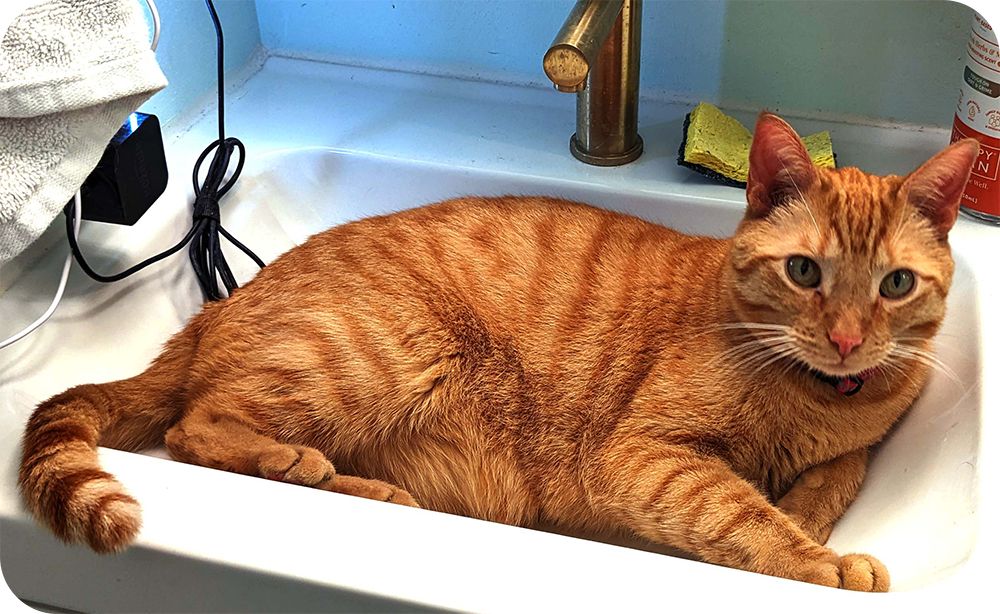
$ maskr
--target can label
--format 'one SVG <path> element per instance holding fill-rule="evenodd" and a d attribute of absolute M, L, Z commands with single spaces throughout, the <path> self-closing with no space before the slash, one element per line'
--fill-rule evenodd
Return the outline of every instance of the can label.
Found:
<path fill-rule="evenodd" d="M 997 174 L 1000 167 L 1000 53 L 995 32 L 981 15 L 975 13 L 966 52 L 966 64 L 959 90 L 958 103 L 951 136 L 951 142 L 970 137 L 979 141 L 980 147 L 979 154 L 962 198 L 962 206 L 991 215 L 1000 216 L 1000 179 Z"/>

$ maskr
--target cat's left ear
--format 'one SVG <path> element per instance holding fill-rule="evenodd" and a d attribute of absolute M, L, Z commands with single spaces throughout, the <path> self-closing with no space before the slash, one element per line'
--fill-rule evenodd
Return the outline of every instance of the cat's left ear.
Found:
<path fill-rule="evenodd" d="M 764 112 L 759 115 L 755 128 L 749 156 L 749 167 L 746 194 L 748 204 L 747 217 L 757 218 L 766 216 L 787 197 L 793 197 L 805 191 L 819 178 L 815 166 L 799 136 L 790 125 L 775 114 Z"/>
<path fill-rule="evenodd" d="M 967 138 L 952 144 L 931 158 L 907 177 L 899 190 L 903 200 L 913 206 L 930 221 L 941 238 L 945 238 L 956 221 L 961 197 L 968 181 L 975 161 L 979 152 L 979 144 L 975 139 Z"/>

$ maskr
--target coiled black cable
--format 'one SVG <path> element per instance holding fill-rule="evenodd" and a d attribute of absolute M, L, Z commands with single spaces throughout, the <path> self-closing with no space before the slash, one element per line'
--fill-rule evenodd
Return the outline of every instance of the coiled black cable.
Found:
<path fill-rule="evenodd" d="M 215 301 L 225 298 L 218 287 L 218 278 L 222 280 L 227 296 L 239 287 L 221 249 L 220 234 L 246 254 L 262 269 L 265 265 L 260 258 L 223 228 L 220 221 L 219 201 L 232 187 L 242 171 L 245 160 L 245 147 L 239 139 L 225 136 L 224 117 L 224 42 L 222 28 L 212 0 L 205 0 L 216 30 L 217 42 L 218 116 L 219 139 L 208 146 L 197 159 L 193 171 L 193 182 L 195 197 L 192 228 L 176 245 L 120 273 L 106 276 L 96 273 L 85 261 L 73 232 L 74 207 L 79 206 L 77 198 L 66 207 L 67 234 L 72 252 L 83 270 L 96 281 L 107 283 L 121 280 L 177 252 L 190 242 L 189 257 L 200 287 L 206 300 Z M 237 165 L 228 182 L 223 183 L 232 155 L 237 149 L 239 153 Z M 214 149 L 214 153 L 203 182 L 199 184 L 200 166 Z"/>

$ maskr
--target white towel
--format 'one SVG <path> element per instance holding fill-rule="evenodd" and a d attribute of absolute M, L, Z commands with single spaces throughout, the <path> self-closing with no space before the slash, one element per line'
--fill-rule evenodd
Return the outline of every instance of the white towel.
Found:
<path fill-rule="evenodd" d="M 148 32 L 138 0 L 20 0 L 27 7 L 14 18 L 0 41 L 0 265 L 11 259 L 42 234 L 95 167 L 112 136 L 136 108 L 167 83 L 149 47 Z"/>

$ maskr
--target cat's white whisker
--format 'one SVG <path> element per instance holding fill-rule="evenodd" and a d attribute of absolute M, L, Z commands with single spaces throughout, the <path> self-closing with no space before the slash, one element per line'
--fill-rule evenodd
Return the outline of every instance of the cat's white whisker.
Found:
<path fill-rule="evenodd" d="M 757 346 L 750 352 L 738 357 L 734 357 L 734 361 L 730 366 L 731 370 L 735 371 L 740 369 L 744 364 L 751 363 L 759 358 L 768 354 L 768 347 L 764 346 Z"/>
<path fill-rule="evenodd" d="M 788 345 L 775 350 L 775 355 L 756 367 L 750 374 L 752 376 L 758 372 L 763 370 L 782 359 L 794 357 L 795 346 L 793 342 Z"/>
<path fill-rule="evenodd" d="M 908 347 L 913 347 L 912 343 L 929 343 L 933 346 L 942 346 L 947 347 L 950 349 L 957 349 L 956 345 L 950 342 L 957 340 L 957 336 L 946 336 L 952 338 L 938 338 L 942 336 L 939 334 L 930 339 L 923 337 L 897 337 L 894 339 L 897 343 L 901 342 Z"/>
<path fill-rule="evenodd" d="M 889 378 L 884 369 L 880 369 L 879 372 L 882 376 L 884 381 L 885 381 L 887 389 L 887 390 L 891 395 L 891 384 Z"/>
<path fill-rule="evenodd" d="M 776 353 L 780 355 L 783 351 L 791 349 L 795 347 L 795 342 L 792 340 L 787 340 L 775 345 L 762 347 L 760 352 L 753 354 L 749 357 L 742 360 L 734 365 L 733 368 L 735 370 L 753 365 L 756 360 L 764 361 Z M 752 372 L 755 373 L 757 369 Z"/>
<path fill-rule="evenodd" d="M 715 328 L 722 329 L 740 329 L 744 328 L 749 329 L 789 330 L 793 328 L 787 325 L 766 323 L 748 322 L 731 322 L 715 325 Z"/>
<path fill-rule="evenodd" d="M 898 346 L 895 348 L 905 353 L 909 353 L 915 356 L 918 356 L 938 366 L 943 370 L 952 374 L 957 381 L 958 378 L 956 373 L 949 367 L 934 355 L 932 353 L 916 348 L 909 346 Z"/>
<path fill-rule="evenodd" d="M 748 322 L 730 322 L 728 323 L 716 324 L 709 327 L 705 330 L 700 331 L 693 336 L 698 337 L 710 334 L 720 331 L 727 331 L 731 330 L 748 332 L 754 330 L 758 330 L 768 332 L 783 332 L 791 330 L 790 326 L 775 324 Z"/>
<path fill-rule="evenodd" d="M 713 359 L 713 363 L 717 361 L 723 361 L 729 359 L 733 359 L 754 349 L 758 346 L 765 346 L 770 343 L 776 342 L 785 339 L 785 335 L 778 335 L 773 337 L 755 338 L 737 345 L 721 353 Z"/>
<path fill-rule="evenodd" d="M 957 374 L 953 370 L 932 354 L 909 346 L 897 344 L 889 355 L 895 355 L 901 358 L 913 360 L 940 372 L 951 380 L 957 385 L 964 390 L 965 388 Z"/>
<path fill-rule="evenodd" d="M 898 358 L 891 356 L 887 356 L 883 361 L 882 365 L 894 373 L 904 377 L 910 382 L 912 383 L 912 379 L 907 371 L 898 363 Z"/>

